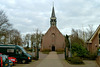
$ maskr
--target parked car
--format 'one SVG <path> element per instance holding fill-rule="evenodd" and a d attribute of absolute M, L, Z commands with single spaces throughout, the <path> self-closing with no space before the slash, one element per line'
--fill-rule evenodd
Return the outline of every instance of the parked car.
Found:
<path fill-rule="evenodd" d="M 24 49 L 24 48 L 18 45 L 0 45 L 0 53 L 2 53 L 8 55 L 10 56 L 8 57 L 15 57 L 19 63 L 21 61 L 23 63 L 30 62 L 32 60 L 32 56 L 27 53 Z"/>
<path fill-rule="evenodd" d="M 2 59 L 1 58 L 2 63 L 2 67 L 12 67 L 9 62 L 8 57 L 9 56 L 5 55 L 0 54 L 0 56 Z"/>
<path fill-rule="evenodd" d="M 13 62 L 13 66 L 14 65 L 17 63 L 17 59 L 14 57 L 9 57 L 7 58 Z"/>
<path fill-rule="evenodd" d="M 10 59 L 9 61 L 9 65 L 12 67 L 13 65 L 13 63 Z"/>

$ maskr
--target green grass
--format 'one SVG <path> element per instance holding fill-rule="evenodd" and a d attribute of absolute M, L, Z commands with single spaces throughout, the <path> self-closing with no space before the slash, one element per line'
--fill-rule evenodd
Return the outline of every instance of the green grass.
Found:
<path fill-rule="evenodd" d="M 65 52 L 61 51 L 57 51 L 57 54 L 63 54 Z"/>
<path fill-rule="evenodd" d="M 49 54 L 49 52 L 43 51 L 45 52 L 41 52 L 44 54 Z"/>
<path fill-rule="evenodd" d="M 45 49 L 41 51 L 43 54 L 50 54 L 48 53 L 52 50 L 46 49 Z"/>

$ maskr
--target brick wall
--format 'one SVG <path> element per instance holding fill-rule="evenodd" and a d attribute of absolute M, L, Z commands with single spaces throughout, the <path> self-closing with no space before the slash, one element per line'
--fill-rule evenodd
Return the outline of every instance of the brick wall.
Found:
<path fill-rule="evenodd" d="M 92 40 L 92 43 L 88 43 L 88 49 L 91 53 L 95 53 L 96 52 L 98 47 L 99 47 L 99 38 L 98 33 L 97 33 Z"/>
<path fill-rule="evenodd" d="M 42 43 L 41 50 L 48 49 L 52 50 L 52 46 L 55 46 L 55 50 L 61 50 L 65 48 L 65 38 L 60 32 L 56 26 L 52 26 L 52 28 L 51 26 L 45 35 L 44 35 L 42 39 Z"/>
<path fill-rule="evenodd" d="M 100 67 L 100 56 L 98 56 L 96 60 L 96 61 L 99 66 Z"/>

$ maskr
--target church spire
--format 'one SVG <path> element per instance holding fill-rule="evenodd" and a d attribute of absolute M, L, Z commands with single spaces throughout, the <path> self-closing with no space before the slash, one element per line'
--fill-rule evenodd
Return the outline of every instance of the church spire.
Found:
<path fill-rule="evenodd" d="M 55 17 L 55 14 L 54 5 L 52 9 L 52 13 L 51 17 Z"/>
<path fill-rule="evenodd" d="M 52 12 L 51 16 L 50 21 L 51 26 L 56 26 L 56 18 L 55 13 L 54 6 L 53 4 Z"/>

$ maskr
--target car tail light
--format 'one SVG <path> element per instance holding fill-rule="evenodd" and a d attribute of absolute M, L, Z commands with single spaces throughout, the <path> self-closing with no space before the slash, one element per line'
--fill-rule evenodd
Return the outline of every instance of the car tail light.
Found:
<path fill-rule="evenodd" d="M 30 57 L 27 58 L 30 60 Z"/>
<path fill-rule="evenodd" d="M 0 57 L 1 59 L 1 67 L 3 67 L 3 62 L 2 57 Z"/>
<path fill-rule="evenodd" d="M 14 61 L 17 62 L 17 61 L 18 60 Z"/>
<path fill-rule="evenodd" d="M 8 66 L 8 64 L 5 64 L 5 66 Z"/>

